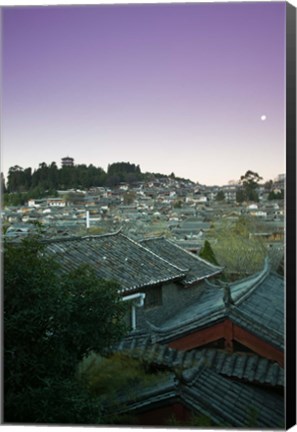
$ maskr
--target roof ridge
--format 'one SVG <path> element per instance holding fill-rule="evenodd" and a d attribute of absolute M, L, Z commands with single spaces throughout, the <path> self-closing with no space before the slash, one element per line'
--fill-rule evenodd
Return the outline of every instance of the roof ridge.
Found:
<path fill-rule="evenodd" d="M 166 260 L 152 251 L 146 247 L 145 247 L 138 241 L 136 241 L 132 239 L 124 234 L 121 234 L 122 236 L 126 238 L 133 243 L 142 248 L 167 264 L 168 264 L 172 267 L 182 272 L 186 272 L 190 270 L 188 269 L 183 269 L 179 267 L 178 267 L 169 261 Z"/>
<path fill-rule="evenodd" d="M 139 241 L 140 243 L 143 242 L 150 240 L 166 239 L 164 235 L 163 234 L 159 236 L 146 237 Z"/>
<path fill-rule="evenodd" d="M 168 334 L 177 329 L 183 332 L 183 331 L 187 332 L 193 323 L 198 321 L 198 328 L 201 324 L 199 321 L 203 321 L 202 322 L 202 326 L 210 324 L 211 326 L 214 319 L 219 319 L 219 320 L 227 318 L 227 314 L 225 306 L 222 299 L 222 305 L 217 307 L 214 311 L 205 315 L 199 317 L 189 318 L 182 323 L 182 324 L 177 327 L 176 325 L 172 325 L 160 327 L 153 324 L 147 320 L 147 323 L 152 331 L 156 333 L 151 336 L 160 336 Z M 207 322 L 204 321 L 207 319 Z"/>
<path fill-rule="evenodd" d="M 264 265 L 263 269 L 255 275 L 252 275 L 247 278 L 240 281 L 238 285 L 242 283 L 246 281 L 251 283 L 242 294 L 239 294 L 236 300 L 233 298 L 235 302 L 235 306 L 236 306 L 242 303 L 248 296 L 252 294 L 263 281 L 267 278 L 270 273 L 270 268 L 269 264 L 268 259 L 265 258 Z M 230 284 L 230 289 L 238 284 L 234 283 L 234 284 Z M 231 289 L 231 296 L 235 294 L 233 294 Z"/>
<path fill-rule="evenodd" d="M 192 253 L 187 250 L 176 244 L 172 241 L 165 238 L 165 242 L 166 240 L 169 244 L 170 243 L 179 249 L 196 259 L 217 270 L 222 270 L 225 268 L 221 266 L 217 266 L 200 257 L 199 255 L 195 254 Z"/>
<path fill-rule="evenodd" d="M 121 233 L 122 229 L 122 226 L 121 228 L 114 232 L 101 234 L 93 234 L 77 236 L 63 237 L 49 238 L 45 238 L 41 239 L 41 242 L 44 243 L 67 242 L 78 240 L 83 240 L 91 238 L 99 238 L 115 236 Z"/>

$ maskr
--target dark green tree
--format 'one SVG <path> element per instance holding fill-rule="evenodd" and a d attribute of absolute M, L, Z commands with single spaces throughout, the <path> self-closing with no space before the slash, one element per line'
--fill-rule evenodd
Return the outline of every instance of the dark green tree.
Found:
<path fill-rule="evenodd" d="M 48 170 L 48 177 L 49 187 L 54 190 L 57 190 L 59 182 L 59 177 L 58 168 L 55 162 L 52 162 Z"/>
<path fill-rule="evenodd" d="M 284 198 L 284 191 L 283 189 L 279 191 L 274 191 L 272 190 L 269 194 L 268 196 L 268 200 L 283 200 Z"/>
<path fill-rule="evenodd" d="M 241 203 L 243 203 L 246 199 L 246 195 L 244 191 L 242 190 L 244 189 L 237 189 L 236 194 L 236 202 Z"/>
<path fill-rule="evenodd" d="M 23 168 L 17 165 L 15 165 L 9 169 L 8 176 L 8 182 L 7 186 L 8 192 L 24 192 L 28 190 L 30 188 L 31 184 L 31 168 L 28 168 L 24 170 Z"/>
<path fill-rule="evenodd" d="M 264 183 L 264 187 L 266 191 L 271 191 L 273 187 L 273 182 L 274 181 L 270 180 Z"/>
<path fill-rule="evenodd" d="M 219 191 L 216 196 L 216 201 L 224 201 L 225 199 L 225 195 L 223 191 Z"/>
<path fill-rule="evenodd" d="M 76 371 L 79 362 L 91 352 L 101 353 L 103 349 L 116 341 L 124 334 L 125 328 L 123 322 L 126 304 L 120 300 L 116 283 L 98 280 L 90 267 L 78 268 L 73 273 L 62 272 L 58 264 L 46 254 L 45 246 L 35 239 L 27 238 L 20 243 L 16 244 L 5 242 L 4 247 L 4 421 L 18 423 L 82 423 L 87 424 L 100 422 L 100 404 L 97 399 L 92 398 L 84 385 L 76 379 Z"/>
<path fill-rule="evenodd" d="M 129 162 L 116 162 L 108 166 L 107 175 L 108 176 L 107 181 L 109 185 L 115 185 L 121 182 L 126 182 L 131 183 L 135 181 L 140 180 L 142 177 L 139 165 L 132 164 Z"/>
<path fill-rule="evenodd" d="M 212 248 L 208 240 L 206 240 L 203 247 L 200 252 L 199 255 L 200 257 L 213 264 L 219 266 L 219 264 L 216 258 Z"/>
<path fill-rule="evenodd" d="M 6 191 L 6 186 L 4 174 L 1 171 L 1 187 L 0 191 L 3 195 Z"/>
<path fill-rule="evenodd" d="M 255 201 L 257 202 L 259 200 L 257 190 L 259 182 L 262 180 L 262 176 L 261 178 L 258 173 L 248 170 L 245 174 L 240 177 L 240 181 L 242 193 L 243 193 L 244 201 Z"/>

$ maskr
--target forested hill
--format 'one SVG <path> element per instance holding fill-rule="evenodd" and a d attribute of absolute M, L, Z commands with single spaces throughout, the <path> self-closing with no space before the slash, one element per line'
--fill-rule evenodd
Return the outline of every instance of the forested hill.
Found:
<path fill-rule="evenodd" d="M 112 187 L 116 186 L 124 182 L 130 184 L 137 182 L 149 180 L 168 176 L 154 173 L 142 173 L 139 165 L 128 162 L 118 162 L 110 164 L 106 173 L 102 168 L 91 165 L 88 166 L 83 164 L 58 168 L 55 161 L 48 165 L 44 163 L 39 164 L 39 168 L 33 171 L 31 167 L 24 169 L 18 166 L 10 167 L 6 184 L 2 175 L 2 191 L 5 195 L 10 194 L 20 194 L 29 193 L 31 198 L 36 198 L 41 197 L 48 193 L 54 195 L 57 190 L 72 189 L 87 189 L 91 187 L 97 187 L 101 186 Z M 168 177 L 175 178 L 174 172 Z"/>

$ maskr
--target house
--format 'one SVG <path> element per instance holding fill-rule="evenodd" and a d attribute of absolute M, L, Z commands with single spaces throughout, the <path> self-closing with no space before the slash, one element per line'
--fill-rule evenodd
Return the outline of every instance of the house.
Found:
<path fill-rule="evenodd" d="M 210 223 L 209 222 L 205 222 L 198 218 L 192 217 L 193 218 L 188 218 L 178 224 L 171 229 L 172 232 L 176 237 L 177 238 L 181 239 L 182 238 L 186 240 L 188 239 L 197 238 L 195 239 L 200 238 L 204 236 L 204 233 L 208 231 L 210 227 Z"/>
<path fill-rule="evenodd" d="M 138 243 L 119 232 L 112 234 L 61 239 L 47 241 L 46 252 L 55 256 L 66 271 L 74 269 L 80 264 L 88 264 L 94 267 L 98 278 L 116 281 L 119 285 L 119 291 L 126 300 L 131 301 L 131 325 L 133 330 L 138 331 L 142 330 L 150 334 L 155 341 L 177 349 L 190 350 L 205 346 L 221 347 L 228 352 L 249 351 L 284 365 L 284 279 L 271 271 L 267 261 L 263 270 L 247 278 L 228 285 L 218 284 L 215 280 L 222 273 L 222 268 L 213 265 L 163 238 L 148 238 Z M 141 298 L 143 307 L 137 307 Z"/>
<path fill-rule="evenodd" d="M 282 277 L 270 271 L 267 261 L 262 271 L 252 276 L 222 288 L 206 281 L 207 286 L 203 289 L 198 300 L 187 307 L 183 308 L 171 318 L 162 322 L 159 326 L 151 326 L 153 337 L 155 341 L 177 349 L 188 350 L 206 346 L 220 347 L 228 352 L 251 352 L 276 362 L 283 367 L 284 363 L 284 281 Z"/>
<path fill-rule="evenodd" d="M 7 238 L 14 237 L 21 237 L 34 233 L 36 233 L 36 228 L 33 224 L 19 223 L 18 224 L 14 224 L 8 227 L 5 233 L 5 237 Z"/>
<path fill-rule="evenodd" d="M 218 280 L 222 272 L 222 268 L 214 266 L 162 237 L 145 239 L 137 243 L 118 231 L 112 234 L 47 240 L 45 253 L 56 256 L 64 271 L 74 269 L 81 264 L 89 264 L 94 267 L 98 278 L 114 280 L 118 283 L 123 300 L 130 303 L 130 316 L 131 332 L 114 350 L 130 352 L 132 356 L 142 357 L 154 367 L 168 370 L 169 374 L 152 385 L 133 389 L 133 396 L 125 392 L 114 397 L 115 405 L 107 404 L 106 409 L 117 410 L 119 415 L 127 413 L 134 415 L 139 425 L 159 425 L 168 424 L 168 417 L 174 415 L 177 420 L 186 421 L 193 415 L 206 415 L 216 426 L 245 427 L 251 426 L 252 419 L 258 427 L 280 428 L 284 419 L 284 372 L 284 279 L 272 272 L 267 260 L 261 271 L 247 278 L 228 285 Z"/>
<path fill-rule="evenodd" d="M 47 198 L 46 201 L 48 206 L 51 207 L 65 207 L 66 203 L 65 199 L 61 198 Z"/>
<path fill-rule="evenodd" d="M 199 297 L 203 281 L 221 273 L 222 269 L 207 263 L 196 256 L 169 242 L 164 239 L 153 241 L 163 245 L 157 254 L 153 251 L 154 247 L 152 240 L 139 243 L 118 232 L 111 234 L 51 240 L 47 242 L 46 250 L 48 254 L 54 255 L 66 271 L 74 269 L 81 264 L 88 264 L 94 267 L 98 278 L 116 281 L 119 285 L 119 291 L 124 297 L 133 295 L 133 299 L 129 296 L 128 301 L 144 298 L 144 307 L 136 310 L 132 301 L 130 321 L 133 329 L 149 328 L 150 323 L 158 326 L 163 319 L 169 319 L 184 306 L 192 303 L 193 299 Z"/>
<path fill-rule="evenodd" d="M 160 377 L 159 382 L 149 387 L 145 387 L 133 394 L 133 399 L 127 397 L 121 401 L 121 412 L 134 416 L 134 424 L 145 425 L 169 425 L 172 417 L 186 425 L 193 415 L 199 416 L 204 415 L 216 426 L 270 428 L 283 428 L 285 415 L 284 408 L 284 306 L 283 302 L 284 294 L 283 279 L 270 272 L 267 261 L 262 271 L 255 275 L 230 286 L 230 290 L 220 289 L 210 284 L 208 292 L 200 296 L 199 303 L 183 310 L 178 317 L 173 317 L 171 323 L 175 323 L 170 329 L 167 322 L 160 333 L 160 329 L 152 326 L 149 334 L 139 332 L 129 335 L 113 349 L 141 360 L 155 369 L 174 371 L 173 375 L 164 380 Z"/>
<path fill-rule="evenodd" d="M 73 167 L 74 165 L 74 159 L 71 157 L 68 156 L 61 159 L 62 168 L 63 167 Z"/>
<path fill-rule="evenodd" d="M 46 204 L 46 199 L 29 199 L 28 202 L 28 207 L 32 207 L 39 208 L 43 206 L 43 208 Z"/>

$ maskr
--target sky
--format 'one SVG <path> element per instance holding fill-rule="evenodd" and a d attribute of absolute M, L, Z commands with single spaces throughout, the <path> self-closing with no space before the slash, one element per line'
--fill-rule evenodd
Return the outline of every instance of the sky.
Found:
<path fill-rule="evenodd" d="M 285 171 L 285 2 L 273 2 L 134 4 L 75 6 L 7 6 L 2 8 L 2 108 L 1 169 L 6 175 L 9 168 L 15 165 L 36 169 L 41 162 L 49 164 L 54 161 L 61 167 L 61 157 L 72 156 L 77 164 L 92 164 L 107 170 L 108 164 L 124 161 L 140 165 L 141 172 L 171 173 L 207 185 L 222 185 L 239 178 L 248 170 L 254 171 L 268 181 Z"/>

